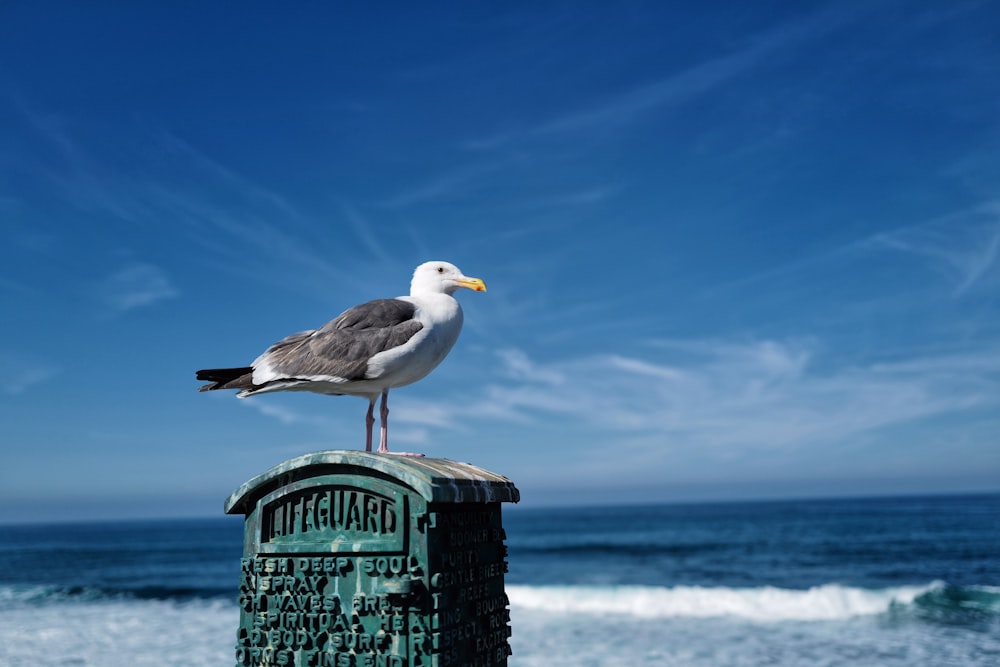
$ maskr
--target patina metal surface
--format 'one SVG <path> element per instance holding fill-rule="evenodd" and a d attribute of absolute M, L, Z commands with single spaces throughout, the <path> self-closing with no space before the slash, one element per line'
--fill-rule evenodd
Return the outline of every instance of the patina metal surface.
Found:
<path fill-rule="evenodd" d="M 271 665 L 303 665 L 313 667 L 467 667 L 507 665 L 510 631 L 508 605 L 503 576 L 507 570 L 505 536 L 501 519 L 501 502 L 517 502 L 520 494 L 510 480 L 472 465 L 443 459 L 400 457 L 353 451 L 326 451 L 301 456 L 278 465 L 238 488 L 225 503 L 226 513 L 246 515 L 240 593 L 241 620 L 236 649 L 236 664 L 243 667 Z"/>

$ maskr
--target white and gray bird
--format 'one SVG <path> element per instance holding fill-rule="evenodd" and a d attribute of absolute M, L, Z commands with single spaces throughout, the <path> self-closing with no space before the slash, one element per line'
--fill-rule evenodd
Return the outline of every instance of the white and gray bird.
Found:
<path fill-rule="evenodd" d="M 199 390 L 238 389 L 240 398 L 276 391 L 307 391 L 324 394 L 361 396 L 369 400 L 366 422 L 366 451 L 371 451 L 375 402 L 381 394 L 381 427 L 379 453 L 389 453 L 387 430 L 388 411 L 387 398 L 390 389 L 411 384 L 425 377 L 445 358 L 458 338 L 463 322 L 462 310 L 453 295 L 458 288 L 486 291 L 484 280 L 465 276 L 455 265 L 441 261 L 432 261 L 419 265 L 414 272 L 409 296 L 375 300 L 351 308 L 320 328 L 294 334 L 272 345 L 248 367 L 198 370 L 195 378 L 209 382 Z"/>

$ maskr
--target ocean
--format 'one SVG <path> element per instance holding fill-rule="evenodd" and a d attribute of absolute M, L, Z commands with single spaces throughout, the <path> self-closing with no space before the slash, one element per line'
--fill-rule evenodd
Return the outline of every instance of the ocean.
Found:
<path fill-rule="evenodd" d="M 506 580 L 511 606 L 511 666 L 790 666 L 1000 666 L 1000 494 L 926 497 L 546 509 L 504 506 L 510 569 Z M 232 665 L 239 615 L 236 604 L 242 527 L 240 518 L 222 517 L 215 519 L 0 527 L 0 667 L 96 665 L 105 667 Z"/>

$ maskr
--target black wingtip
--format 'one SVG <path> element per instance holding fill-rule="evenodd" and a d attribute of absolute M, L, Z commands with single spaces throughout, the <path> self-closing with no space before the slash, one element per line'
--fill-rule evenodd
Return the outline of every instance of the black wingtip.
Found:
<path fill-rule="evenodd" d="M 252 377 L 253 370 L 252 367 L 244 367 L 240 368 L 206 369 L 196 371 L 196 380 L 210 383 L 199 388 L 199 391 L 207 391 L 226 388 L 245 388 L 240 385 L 226 386 L 240 379 Z"/>

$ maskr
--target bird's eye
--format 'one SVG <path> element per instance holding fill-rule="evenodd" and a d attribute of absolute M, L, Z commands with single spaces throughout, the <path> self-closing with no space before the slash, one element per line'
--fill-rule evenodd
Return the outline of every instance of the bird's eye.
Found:
<path fill-rule="evenodd" d="M 437 266 L 437 271 L 440 275 L 440 273 L 444 273 L 445 270 L 444 267 L 439 266 L 438 268 Z"/>

